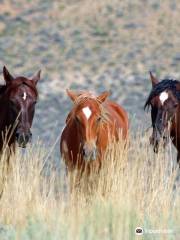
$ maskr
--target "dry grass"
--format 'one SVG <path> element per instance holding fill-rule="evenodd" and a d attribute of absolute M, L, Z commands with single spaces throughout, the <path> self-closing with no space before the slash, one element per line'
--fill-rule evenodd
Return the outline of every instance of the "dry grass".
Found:
<path fill-rule="evenodd" d="M 122 143 L 111 147 L 106 157 L 104 167 L 99 175 L 92 175 L 88 183 L 86 178 L 82 179 L 81 185 L 69 193 L 67 186 L 68 179 L 63 174 L 59 175 L 50 165 L 46 166 L 46 152 L 44 148 L 41 144 L 29 148 L 24 156 L 19 150 L 11 159 L 12 167 L 11 173 L 8 176 L 4 189 L 3 195 L 0 201 L 0 221 L 3 226 L 0 235 L 3 234 L 4 239 L 102 239 L 134 239 L 135 235 L 134 231 L 137 226 L 142 226 L 145 230 L 156 229 L 164 231 L 169 231 L 169 233 L 159 234 L 157 239 L 178 239 L 178 229 L 180 221 L 180 193 L 176 179 L 177 171 L 171 171 L 170 163 L 172 159 L 171 151 L 161 152 L 155 157 L 148 143 L 148 138 L 140 136 L 131 140 L 130 147 L 123 149 Z M 155 235 L 146 233 L 143 239 L 150 239 Z M 12 238 L 4 238 L 8 236 Z"/>

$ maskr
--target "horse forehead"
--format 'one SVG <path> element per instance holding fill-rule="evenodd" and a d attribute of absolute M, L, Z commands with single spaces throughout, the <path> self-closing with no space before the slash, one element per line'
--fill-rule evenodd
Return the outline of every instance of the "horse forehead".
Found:
<path fill-rule="evenodd" d="M 18 93 L 22 96 L 24 97 L 22 98 L 25 98 L 29 95 L 33 97 L 34 95 L 35 97 L 35 94 L 33 90 L 28 86 L 24 84 L 22 84 L 22 85 L 18 87 Z"/>
<path fill-rule="evenodd" d="M 165 101 L 169 98 L 169 93 L 167 91 L 163 91 L 159 96 L 159 99 L 162 105 L 163 105 Z"/>

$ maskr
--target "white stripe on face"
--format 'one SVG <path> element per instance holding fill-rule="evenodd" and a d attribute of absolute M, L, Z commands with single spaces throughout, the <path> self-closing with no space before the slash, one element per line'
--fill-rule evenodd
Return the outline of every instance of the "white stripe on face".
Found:
<path fill-rule="evenodd" d="M 89 119 L 92 113 L 89 107 L 86 107 L 82 109 L 83 112 L 87 119 Z"/>
<path fill-rule="evenodd" d="M 159 98 L 163 106 L 164 102 L 168 99 L 168 93 L 166 91 L 162 92 L 159 96 Z"/>
<path fill-rule="evenodd" d="M 26 92 L 24 92 L 23 97 L 22 97 L 25 102 L 27 96 Z"/>

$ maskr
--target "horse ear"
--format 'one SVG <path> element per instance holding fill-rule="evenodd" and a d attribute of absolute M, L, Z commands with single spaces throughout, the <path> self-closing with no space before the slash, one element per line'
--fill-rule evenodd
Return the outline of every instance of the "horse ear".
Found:
<path fill-rule="evenodd" d="M 66 90 L 67 94 L 73 102 L 75 102 L 78 96 L 72 91 L 67 89 Z"/>
<path fill-rule="evenodd" d="M 32 78 L 32 82 L 33 80 L 36 85 L 39 80 L 40 80 L 41 70 L 39 70 L 36 75 Z"/>
<path fill-rule="evenodd" d="M 101 103 L 103 103 L 110 94 L 110 92 L 106 91 L 104 92 L 100 95 L 97 97 L 97 100 Z"/>
<path fill-rule="evenodd" d="M 153 87 L 159 82 L 157 78 L 153 75 L 151 71 L 150 72 L 150 78 L 152 83 L 152 87 Z"/>
<path fill-rule="evenodd" d="M 5 66 L 3 68 L 3 73 L 4 79 L 6 82 L 6 84 L 9 84 L 12 80 L 13 82 L 14 78 L 9 72 Z"/>

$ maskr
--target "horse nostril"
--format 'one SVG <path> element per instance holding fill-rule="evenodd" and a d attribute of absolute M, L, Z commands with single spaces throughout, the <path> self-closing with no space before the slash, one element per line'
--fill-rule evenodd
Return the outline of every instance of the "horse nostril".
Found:
<path fill-rule="evenodd" d="M 178 103 L 174 103 L 174 104 L 175 109 L 178 105 Z"/>
<path fill-rule="evenodd" d="M 82 151 L 83 156 L 87 155 L 86 154 L 84 147 Z"/>
<path fill-rule="evenodd" d="M 95 149 L 92 154 L 92 160 L 96 160 L 97 153 Z"/>

